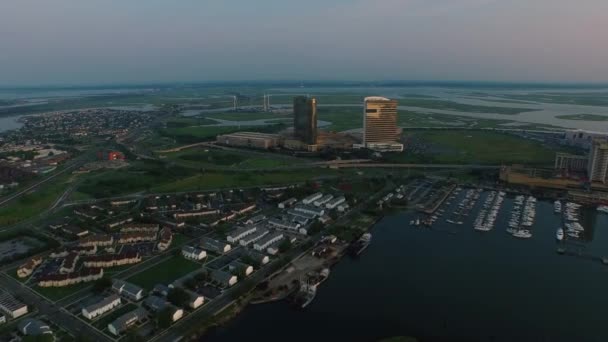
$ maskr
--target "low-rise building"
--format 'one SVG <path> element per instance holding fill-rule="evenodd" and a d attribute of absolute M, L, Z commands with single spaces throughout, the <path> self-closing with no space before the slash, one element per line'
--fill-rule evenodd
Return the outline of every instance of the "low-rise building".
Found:
<path fill-rule="evenodd" d="M 240 240 L 240 245 L 243 246 L 247 246 L 261 239 L 269 233 L 270 232 L 266 229 L 258 229 L 260 230 L 256 230 L 256 232 L 248 236 L 247 236 Z"/>
<path fill-rule="evenodd" d="M 71 246 L 64 249 L 52 252 L 49 256 L 52 258 L 64 258 L 71 254 L 75 254 L 81 256 L 95 255 L 98 252 L 96 244 L 92 246 Z"/>
<path fill-rule="evenodd" d="M 268 221 L 268 223 L 273 227 L 282 229 L 291 230 L 297 231 L 300 227 L 301 225 L 298 223 L 280 219 L 273 218 Z"/>
<path fill-rule="evenodd" d="M 328 194 L 313 202 L 314 206 L 318 207 L 322 207 L 323 206 L 332 200 L 334 197 L 332 194 Z"/>
<path fill-rule="evenodd" d="M 199 261 L 207 257 L 207 255 L 206 251 L 200 248 L 195 247 L 191 246 L 184 246 L 181 251 L 182 251 L 182 255 L 187 259 Z"/>
<path fill-rule="evenodd" d="M 157 232 L 133 232 L 131 233 L 120 233 L 118 241 L 119 244 L 131 244 L 143 242 L 149 242 L 156 241 L 157 237 Z"/>
<path fill-rule="evenodd" d="M 199 294 L 189 290 L 186 290 L 189 296 L 188 305 L 190 308 L 195 310 L 204 304 L 204 297 L 200 295 Z"/>
<path fill-rule="evenodd" d="M 94 319 L 94 318 L 112 310 L 117 307 L 121 305 L 121 300 L 119 296 L 115 294 L 113 294 L 93 304 L 89 305 L 85 307 L 81 310 L 83 316 L 90 320 Z"/>
<path fill-rule="evenodd" d="M 219 135 L 216 138 L 216 143 L 226 145 L 263 149 L 268 149 L 276 147 L 281 144 L 281 139 L 279 135 L 253 132 L 237 132 L 229 134 Z"/>
<path fill-rule="evenodd" d="M 3 324 L 7 322 L 5 321 L 7 321 L 5 316 L 0 314 L 0 324 Z"/>
<path fill-rule="evenodd" d="M 220 284 L 225 287 L 230 287 L 237 283 L 238 279 L 238 277 L 230 273 L 218 270 L 215 270 L 211 272 L 211 278 L 216 282 Z"/>
<path fill-rule="evenodd" d="M 9 317 L 13 319 L 20 317 L 28 313 L 28 309 L 27 305 L 21 302 L 15 298 L 9 293 L 0 288 L 0 311 L 7 315 Z"/>
<path fill-rule="evenodd" d="M 84 268 L 79 271 L 70 273 L 62 274 L 51 274 L 43 276 L 38 279 L 38 286 L 43 287 L 63 287 L 81 283 L 91 282 L 102 278 L 104 273 L 102 268 Z"/>
<path fill-rule="evenodd" d="M 84 266 L 90 268 L 108 268 L 138 263 L 142 261 L 142 258 L 140 254 L 134 251 L 129 251 L 116 254 L 112 254 L 93 256 L 86 258 L 84 262 Z"/>
<path fill-rule="evenodd" d="M 113 245 L 114 239 L 112 235 L 100 234 L 96 234 L 94 235 L 90 235 L 80 239 L 78 243 L 79 246 L 84 247 L 96 246 L 99 247 L 104 247 Z"/>
<path fill-rule="evenodd" d="M 346 198 L 344 196 L 340 196 L 327 203 L 325 207 L 328 209 L 333 209 L 342 204 L 346 202 Z"/>
<path fill-rule="evenodd" d="M 294 216 L 294 220 L 299 217 L 307 220 L 312 220 L 316 218 L 316 215 L 309 212 L 299 211 L 293 210 L 295 209 L 291 209 L 287 211 L 288 214 Z M 298 221 L 297 221 L 297 222 L 301 223 Z"/>
<path fill-rule="evenodd" d="M 63 260 L 61 264 L 59 272 L 64 274 L 71 273 L 75 272 L 78 260 L 79 260 L 79 256 L 77 254 L 71 253 L 66 256 Z"/>
<path fill-rule="evenodd" d="M 265 250 L 273 244 L 277 242 L 282 240 L 285 236 L 283 234 L 279 232 L 275 232 L 275 233 L 270 234 L 254 244 L 254 249 L 258 251 L 263 251 Z"/>
<path fill-rule="evenodd" d="M 160 228 L 158 224 L 135 223 L 129 223 L 131 224 L 126 224 L 121 227 L 120 230 L 121 233 L 145 232 L 154 232 L 154 233 L 158 232 L 159 228 Z"/>
<path fill-rule="evenodd" d="M 122 225 L 124 225 L 133 221 L 133 218 L 129 217 L 130 218 L 125 218 L 114 221 L 107 224 L 106 227 L 111 230 L 118 227 Z"/>
<path fill-rule="evenodd" d="M 244 222 L 246 223 L 244 224 L 251 225 L 255 225 L 260 223 L 266 219 L 266 216 L 262 214 L 261 214 L 250 218 Z"/>
<path fill-rule="evenodd" d="M 27 318 L 18 323 L 18 330 L 24 335 L 29 336 L 33 336 L 52 335 L 53 333 L 49 325 L 42 321 L 37 319 Z"/>
<path fill-rule="evenodd" d="M 319 199 L 323 197 L 323 194 L 321 193 L 315 193 L 303 199 L 302 202 L 303 204 L 308 205 Z"/>
<path fill-rule="evenodd" d="M 220 210 L 214 209 L 212 210 L 190 211 L 188 212 L 174 213 L 173 216 L 176 219 L 185 219 L 197 217 L 207 216 L 212 215 L 216 215 L 220 214 Z"/>
<path fill-rule="evenodd" d="M 250 250 L 246 252 L 246 256 L 248 256 L 249 257 L 259 265 L 263 265 L 267 264 L 270 260 L 268 256 L 262 253 L 255 251 Z"/>
<path fill-rule="evenodd" d="M 297 199 L 295 198 L 290 198 L 286 200 L 281 202 L 278 204 L 278 208 L 283 209 L 291 207 L 297 203 Z"/>
<path fill-rule="evenodd" d="M 167 308 L 171 309 L 171 318 L 172 322 L 175 322 L 183 317 L 183 313 L 184 313 L 183 309 L 175 307 L 175 306 L 167 302 L 164 298 L 156 296 L 150 296 L 143 301 L 144 305 L 154 312 L 159 312 Z"/>
<path fill-rule="evenodd" d="M 60 228 L 63 233 L 71 237 L 75 237 L 80 238 L 85 236 L 89 234 L 89 231 L 86 229 L 84 229 L 74 225 L 65 225 Z"/>
<path fill-rule="evenodd" d="M 37 256 L 30 259 L 24 264 L 20 266 L 17 270 L 17 274 L 19 278 L 24 278 L 30 276 L 33 272 L 42 262 L 42 257 L 38 256 Z"/>
<path fill-rule="evenodd" d="M 121 316 L 114 321 L 108 324 L 108 329 L 113 335 L 118 336 L 127 330 L 131 327 L 143 321 L 147 316 L 147 311 L 141 307 L 132 311 Z"/>
<path fill-rule="evenodd" d="M 256 226 L 245 226 L 243 227 L 239 227 L 230 233 L 227 237 L 227 241 L 231 243 L 237 243 L 242 239 L 256 232 L 258 227 Z"/>
<path fill-rule="evenodd" d="M 157 247 L 160 251 L 164 251 L 165 250 L 171 245 L 173 237 L 173 234 L 170 228 L 166 227 L 164 227 L 160 232 L 159 237 L 159 241 L 157 245 Z"/>
<path fill-rule="evenodd" d="M 164 297 L 168 296 L 168 295 L 171 290 L 172 289 L 163 284 L 156 284 L 153 289 L 152 292 L 156 294 L 160 295 Z"/>
<path fill-rule="evenodd" d="M 138 301 L 142 299 L 144 295 L 144 290 L 136 285 L 118 279 L 113 280 L 112 290 L 118 294 L 124 297 L 134 301 Z"/>
<path fill-rule="evenodd" d="M 204 236 L 201 240 L 200 246 L 205 250 L 220 254 L 228 253 L 231 249 L 231 245 L 220 241 L 205 237 Z"/>
<path fill-rule="evenodd" d="M 236 260 L 229 263 L 228 266 L 230 272 L 235 273 L 244 272 L 245 276 L 248 276 L 253 273 L 254 269 L 253 266 L 244 263 Z"/>
<path fill-rule="evenodd" d="M 295 207 L 295 211 L 298 212 L 314 215 L 315 217 L 322 216 L 325 212 L 325 210 L 321 208 L 312 207 L 310 206 L 300 205 L 296 205 Z"/>

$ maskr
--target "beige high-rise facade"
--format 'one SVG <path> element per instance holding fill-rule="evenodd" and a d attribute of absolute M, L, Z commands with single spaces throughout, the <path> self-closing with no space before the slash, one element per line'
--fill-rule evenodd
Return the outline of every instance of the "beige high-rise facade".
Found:
<path fill-rule="evenodd" d="M 363 125 L 363 145 L 368 148 L 376 150 L 395 151 L 403 151 L 403 145 L 398 143 L 399 134 L 397 124 L 397 101 L 382 97 L 367 97 L 364 102 Z"/>
<path fill-rule="evenodd" d="M 599 182 L 604 184 L 608 183 L 608 141 L 603 139 L 595 139 L 592 144 L 589 156 L 589 161 L 588 170 L 589 174 L 588 177 L 591 182 Z"/>

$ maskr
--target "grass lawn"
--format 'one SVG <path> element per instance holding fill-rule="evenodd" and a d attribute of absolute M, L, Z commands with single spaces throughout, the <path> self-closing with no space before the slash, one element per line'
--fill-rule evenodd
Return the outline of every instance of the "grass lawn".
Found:
<path fill-rule="evenodd" d="M 470 131 L 454 130 L 452 131 L 423 131 L 412 133 L 410 139 L 428 147 L 423 155 L 414 155 L 406 150 L 403 154 L 390 155 L 391 161 L 398 162 L 418 162 L 460 164 L 488 164 L 493 165 L 519 163 L 542 165 L 553 164 L 556 151 L 546 147 L 537 142 L 511 135 L 493 132 Z"/>
<path fill-rule="evenodd" d="M 137 305 L 130 303 L 125 305 L 118 308 L 93 322 L 92 324 L 100 330 L 103 330 L 107 328 L 108 324 L 123 315 L 136 309 L 137 309 Z"/>
<path fill-rule="evenodd" d="M 256 186 L 275 184 L 285 184 L 297 182 L 303 182 L 319 176 L 331 176 L 340 175 L 339 171 L 327 169 L 314 168 L 309 170 L 305 170 L 278 172 L 233 173 L 226 173 L 210 172 L 193 176 L 155 187 L 151 189 L 154 192 L 170 192 L 202 190 L 225 188 Z"/>
<path fill-rule="evenodd" d="M 37 286 L 33 287 L 35 291 L 39 293 L 49 299 L 53 301 L 57 301 L 62 299 L 93 284 L 95 282 L 89 282 L 87 283 L 82 283 L 70 286 L 62 287 L 41 287 Z"/>
<path fill-rule="evenodd" d="M 37 189 L 24 195 L 18 199 L 11 202 L 0 210 L 0 226 L 15 224 L 16 223 L 39 214 L 51 207 L 67 188 L 69 184 L 69 179 L 71 175 L 62 175 L 43 185 Z"/>
<path fill-rule="evenodd" d="M 170 247 L 180 247 L 193 238 L 191 238 L 189 237 L 179 233 L 174 233 L 172 243 Z"/>
<path fill-rule="evenodd" d="M 418 107 L 423 108 L 443 110 L 447 110 L 476 113 L 491 113 L 513 115 L 538 110 L 533 108 L 523 108 L 490 106 L 474 105 L 459 103 L 458 102 L 432 99 L 410 98 L 403 99 L 399 99 L 399 105 L 402 106 Z"/>
<path fill-rule="evenodd" d="M 170 284 L 175 280 L 192 272 L 201 268 L 201 265 L 195 262 L 186 259 L 181 256 L 173 256 L 166 260 L 158 264 L 128 278 L 127 281 L 142 287 L 147 290 L 151 290 L 157 283 Z"/>
<path fill-rule="evenodd" d="M 239 164 L 238 167 L 243 169 L 252 168 L 273 168 L 278 167 L 289 166 L 300 163 L 299 161 L 282 159 L 260 158 L 251 158 Z"/>
<path fill-rule="evenodd" d="M 574 114 L 570 115 L 563 115 L 555 116 L 560 119 L 571 120 L 592 121 L 608 121 L 608 116 L 591 114 Z"/>

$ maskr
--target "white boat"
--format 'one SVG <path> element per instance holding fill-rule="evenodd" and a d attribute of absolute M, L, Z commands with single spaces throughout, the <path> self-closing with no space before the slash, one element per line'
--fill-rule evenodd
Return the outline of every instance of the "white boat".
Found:
<path fill-rule="evenodd" d="M 532 235 L 530 231 L 528 230 L 517 230 L 513 235 L 514 237 L 527 239 L 532 237 Z"/>
<path fill-rule="evenodd" d="M 564 237 L 564 230 L 562 228 L 558 228 L 557 233 L 556 231 L 556 236 L 557 240 L 562 241 Z"/>
<path fill-rule="evenodd" d="M 597 211 L 608 214 L 608 205 L 601 205 L 597 207 Z"/>
<path fill-rule="evenodd" d="M 562 205 L 560 201 L 558 200 L 557 199 L 554 203 L 554 212 L 557 213 L 561 213 L 562 209 Z"/>

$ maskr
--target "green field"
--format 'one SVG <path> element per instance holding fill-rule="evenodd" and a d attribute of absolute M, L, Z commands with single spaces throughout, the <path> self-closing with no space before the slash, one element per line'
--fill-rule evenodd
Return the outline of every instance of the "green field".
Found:
<path fill-rule="evenodd" d="M 518 114 L 538 110 L 531 108 L 525 108 L 505 107 L 491 106 L 473 105 L 460 103 L 452 101 L 429 99 L 417 99 L 408 98 L 404 99 L 399 99 L 399 105 L 432 109 L 477 113 L 492 113 L 510 115 Z"/>
<path fill-rule="evenodd" d="M 566 120 L 570 120 L 591 121 L 608 121 L 608 116 L 592 114 L 574 114 L 570 115 L 560 115 L 555 117 L 557 118 Z"/>
<path fill-rule="evenodd" d="M 271 113 L 263 112 L 230 112 L 228 113 L 215 113 L 206 115 L 207 118 L 212 118 L 231 121 L 247 121 L 267 119 L 277 119 L 286 120 L 294 118 L 292 115 L 280 114 Z M 214 121 L 210 120 L 211 121 L 215 123 Z"/>
<path fill-rule="evenodd" d="M 88 283 L 82 283 L 64 287 L 43 287 L 35 286 L 34 290 L 49 299 L 53 301 L 57 301 L 62 299 L 93 284 L 93 281 Z"/>
<path fill-rule="evenodd" d="M 323 176 L 331 176 L 340 175 L 339 171 L 327 169 L 316 168 L 314 169 L 293 171 L 273 172 L 261 172 L 249 173 L 209 172 L 178 180 L 150 189 L 154 192 L 173 192 L 203 190 L 244 187 L 304 182 L 313 178 Z"/>
<path fill-rule="evenodd" d="M 173 256 L 166 260 L 154 266 L 132 276 L 125 280 L 137 285 L 149 291 L 157 284 L 161 283 L 166 285 L 188 274 L 201 268 L 201 264 L 188 260 L 179 255 L 180 256 Z"/>
<path fill-rule="evenodd" d="M 157 132 L 162 136 L 172 139 L 180 143 L 186 144 L 214 140 L 217 135 L 231 133 L 241 131 L 251 131 L 269 133 L 274 133 L 287 127 L 285 124 L 279 123 L 263 126 L 193 126 L 161 129 Z"/>
<path fill-rule="evenodd" d="M 67 188 L 70 182 L 70 175 L 61 175 L 51 181 L 11 202 L 0 209 L 0 226 L 10 225 L 35 216 L 41 214 L 51 207 Z"/>
<path fill-rule="evenodd" d="M 193 126 L 212 125 L 218 122 L 201 117 L 172 117 L 166 120 L 166 128 L 179 128 Z"/>
<path fill-rule="evenodd" d="M 232 152 L 212 149 L 206 150 L 202 148 L 191 148 L 177 152 L 164 154 L 167 159 L 180 165 L 194 168 L 209 167 L 207 168 L 218 167 L 228 167 L 237 169 L 260 168 L 269 168 L 294 165 L 303 161 L 294 158 L 289 158 L 279 155 L 274 156 L 270 154 L 266 154 L 268 157 L 260 153 L 250 152 Z"/>
<path fill-rule="evenodd" d="M 495 132 L 471 131 L 455 130 L 451 131 L 421 131 L 409 133 L 409 140 L 428 147 L 423 153 L 417 154 L 407 150 L 403 154 L 390 155 L 391 161 L 400 162 L 443 163 L 452 164 L 475 164 L 494 165 L 518 163 L 541 165 L 547 165 L 552 164 L 555 156 L 555 151 L 544 146 L 537 142 L 506 134 Z"/>

